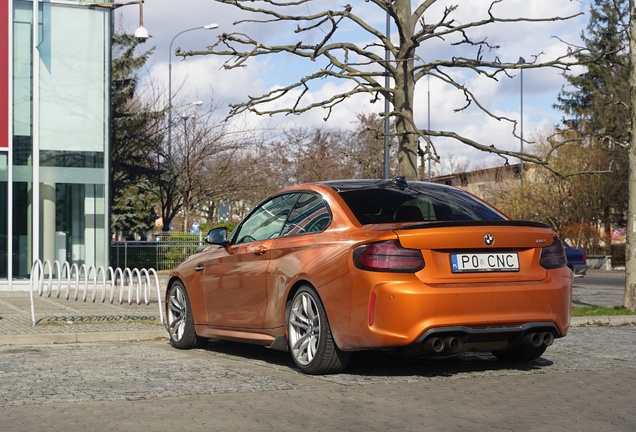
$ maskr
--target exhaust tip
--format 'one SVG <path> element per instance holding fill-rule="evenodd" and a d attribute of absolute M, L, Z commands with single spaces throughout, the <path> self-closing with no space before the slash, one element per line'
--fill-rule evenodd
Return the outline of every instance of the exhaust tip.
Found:
<path fill-rule="evenodd" d="M 445 347 L 445 343 L 443 339 L 436 337 L 435 337 L 428 339 L 425 343 L 425 348 L 436 353 L 440 353 L 444 351 Z"/>
<path fill-rule="evenodd" d="M 544 343 L 544 339 L 540 333 L 538 333 L 533 332 L 527 334 L 524 339 L 524 343 L 531 346 L 539 348 Z"/>
<path fill-rule="evenodd" d="M 550 332 L 543 332 L 542 335 L 543 342 L 546 346 L 550 346 L 553 344 L 554 340 L 554 335 Z"/>
<path fill-rule="evenodd" d="M 444 342 L 446 346 L 448 351 L 453 352 L 457 352 L 461 349 L 462 343 L 462 342 L 459 338 L 455 337 L 448 337 L 444 339 Z"/>

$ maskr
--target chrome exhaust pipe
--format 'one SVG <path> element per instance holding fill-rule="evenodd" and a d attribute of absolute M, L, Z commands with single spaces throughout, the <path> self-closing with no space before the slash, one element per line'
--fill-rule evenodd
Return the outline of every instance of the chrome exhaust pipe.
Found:
<path fill-rule="evenodd" d="M 543 344 L 547 345 L 545 346 L 550 346 L 553 344 L 554 340 L 554 335 L 550 332 L 545 332 L 541 334 L 543 340 Z"/>
<path fill-rule="evenodd" d="M 544 342 L 542 335 L 540 333 L 532 332 L 527 334 L 524 338 L 524 344 L 532 346 L 537 348 L 541 346 Z"/>
<path fill-rule="evenodd" d="M 432 337 L 425 342 L 424 346 L 426 350 L 432 351 L 436 353 L 440 353 L 444 351 L 445 347 L 445 341 L 440 338 L 436 337 Z"/>
<path fill-rule="evenodd" d="M 450 336 L 444 339 L 444 343 L 446 347 L 447 351 L 453 352 L 457 352 L 461 349 L 462 343 L 462 342 L 459 338 Z"/>

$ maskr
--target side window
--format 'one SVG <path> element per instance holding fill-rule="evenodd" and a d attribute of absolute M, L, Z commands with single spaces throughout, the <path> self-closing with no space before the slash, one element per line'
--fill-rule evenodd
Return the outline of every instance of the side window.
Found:
<path fill-rule="evenodd" d="M 326 204 L 320 195 L 311 193 L 303 193 L 298 200 L 287 221 L 283 229 L 282 235 L 287 236 L 291 236 L 308 233 L 324 231 L 331 222 L 331 214 Z"/>
<path fill-rule="evenodd" d="M 255 209 L 241 225 L 235 237 L 235 243 L 244 243 L 278 237 L 280 235 L 289 213 L 298 199 L 299 194 L 293 193 L 291 194 L 286 194 L 275 197 Z"/>

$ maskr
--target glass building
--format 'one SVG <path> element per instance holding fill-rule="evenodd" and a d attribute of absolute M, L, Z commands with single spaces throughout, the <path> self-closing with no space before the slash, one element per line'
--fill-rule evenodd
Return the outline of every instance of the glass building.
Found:
<path fill-rule="evenodd" d="M 0 9 L 0 102 L 3 106 L 0 126 L 0 290 L 24 289 L 28 284 L 32 263 L 37 259 L 107 267 L 109 242 L 108 201 L 109 191 L 110 79 L 112 16 L 110 9 L 84 1 L 52 0 L 7 0 L 3 0 Z"/>

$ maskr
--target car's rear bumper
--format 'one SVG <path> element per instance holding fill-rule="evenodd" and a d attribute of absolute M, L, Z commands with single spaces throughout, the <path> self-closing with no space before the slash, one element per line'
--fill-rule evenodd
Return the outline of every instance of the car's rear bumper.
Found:
<path fill-rule="evenodd" d="M 454 284 L 425 285 L 415 278 L 398 281 L 386 281 L 377 283 L 370 288 L 366 304 L 353 304 L 347 325 L 331 323 L 335 339 L 340 348 L 347 350 L 400 347 L 418 344 L 426 339 L 426 335 L 436 332 L 461 337 L 465 350 L 469 350 L 473 343 L 488 341 L 501 341 L 504 345 L 514 343 L 519 337 L 531 331 L 543 332 L 548 331 L 556 338 L 565 336 L 569 328 L 571 305 L 571 278 L 567 268 L 550 271 L 544 280 L 513 283 Z M 356 291 L 362 290 L 361 281 L 353 286 Z M 364 297 L 358 292 L 352 298 Z M 485 350 L 487 344 L 481 343 L 481 347 Z M 475 345 L 475 350 L 480 350 L 479 346 Z"/>

